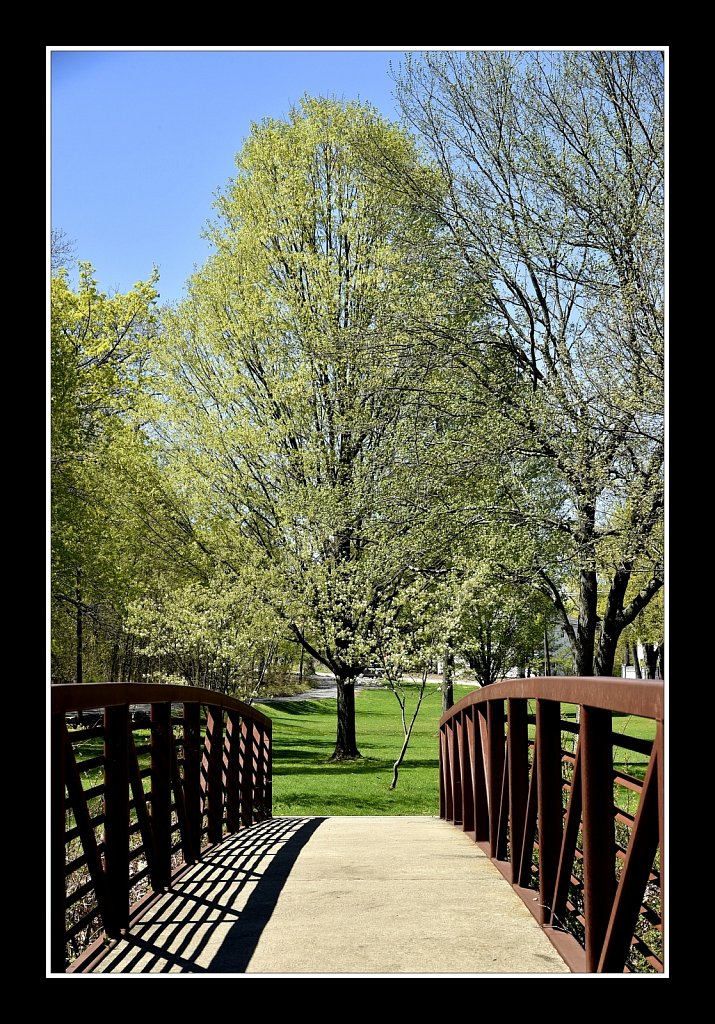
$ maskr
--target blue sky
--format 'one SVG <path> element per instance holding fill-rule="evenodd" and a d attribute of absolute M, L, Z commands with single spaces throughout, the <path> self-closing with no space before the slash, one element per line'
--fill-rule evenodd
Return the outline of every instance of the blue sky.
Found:
<path fill-rule="evenodd" d="M 388 62 L 401 60 L 400 50 L 209 51 L 93 49 L 50 47 L 50 208 L 52 225 L 74 241 L 77 257 L 94 264 L 101 289 L 126 291 L 136 280 L 148 278 L 155 263 L 159 268 L 161 302 L 180 298 L 185 280 L 209 253 L 200 231 L 212 214 L 213 195 L 235 172 L 234 158 L 253 123 L 266 116 L 283 117 L 304 93 L 368 101 L 389 118 L 397 119 Z"/>

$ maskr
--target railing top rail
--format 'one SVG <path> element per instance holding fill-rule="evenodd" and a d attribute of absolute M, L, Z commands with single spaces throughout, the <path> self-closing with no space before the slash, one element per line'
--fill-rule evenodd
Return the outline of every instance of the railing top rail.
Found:
<path fill-rule="evenodd" d="M 173 684 L 124 682 L 105 682 L 107 683 L 55 684 L 51 685 L 51 708 L 52 714 L 129 704 L 178 703 L 199 703 L 238 712 L 244 716 L 267 725 L 271 725 L 271 720 L 255 708 L 237 699 L 206 688 Z"/>
<path fill-rule="evenodd" d="M 582 705 L 662 721 L 664 717 L 664 685 L 662 680 L 626 680 L 616 677 L 532 677 L 503 680 L 470 692 L 444 714 L 439 722 L 441 727 L 455 714 L 472 705 L 490 701 L 513 698 L 542 699 Z"/>

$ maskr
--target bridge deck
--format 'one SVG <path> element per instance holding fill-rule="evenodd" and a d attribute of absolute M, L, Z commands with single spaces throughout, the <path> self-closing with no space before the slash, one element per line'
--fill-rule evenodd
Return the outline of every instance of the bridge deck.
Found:
<path fill-rule="evenodd" d="M 566 966 L 523 903 L 478 847 L 450 824 L 432 817 L 277 817 L 240 832 L 206 853 L 202 862 L 188 869 L 95 968 L 96 972 L 235 974 L 536 974 L 569 973 Z"/>

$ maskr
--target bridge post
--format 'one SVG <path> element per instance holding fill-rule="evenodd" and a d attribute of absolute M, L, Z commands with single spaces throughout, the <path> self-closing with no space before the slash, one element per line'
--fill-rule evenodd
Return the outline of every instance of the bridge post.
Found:
<path fill-rule="evenodd" d="M 560 702 L 551 700 L 538 699 L 536 703 L 536 733 L 538 801 L 539 881 L 539 892 L 541 924 L 549 924 L 555 891 L 562 836 L 562 799 Z"/>
<path fill-rule="evenodd" d="M 151 703 L 151 793 L 150 816 L 155 857 L 154 874 L 151 881 L 157 892 L 170 886 L 171 870 L 171 765 L 170 754 L 171 732 L 171 704 L 167 702 Z"/>
<path fill-rule="evenodd" d="M 489 838 L 490 856 L 501 860 L 504 851 L 500 850 L 499 832 L 501 801 L 505 757 L 504 710 L 504 701 L 490 701 L 487 706 L 488 746 L 489 827 Z"/>
<path fill-rule="evenodd" d="M 188 863 L 194 862 L 200 858 L 202 817 L 201 802 L 201 763 L 200 740 L 201 725 L 200 720 L 200 704 L 185 702 L 183 706 L 183 785 L 186 810 L 186 822 L 191 854 Z"/>
<path fill-rule="evenodd" d="M 470 711 L 465 710 L 460 719 L 460 739 L 459 748 L 461 761 L 460 766 L 462 809 L 462 825 L 464 832 L 475 834 L 474 789 L 474 759 L 473 755 L 474 733 L 474 727 L 473 718 Z"/>
<path fill-rule="evenodd" d="M 66 819 L 66 797 L 65 793 L 66 729 L 64 714 L 53 714 L 51 722 L 51 747 L 52 769 L 51 779 L 50 856 L 51 883 L 50 900 L 51 925 L 50 938 L 50 965 L 52 972 L 63 973 L 66 965 L 65 911 L 66 889 L 66 846 L 65 841 Z"/>
<path fill-rule="evenodd" d="M 105 741 L 104 746 L 104 858 L 107 887 L 107 903 L 103 926 L 108 936 L 115 937 L 129 927 L 129 772 L 128 759 L 129 727 L 129 708 L 127 704 L 105 707 L 104 716 Z"/>
<path fill-rule="evenodd" d="M 461 715 L 455 715 L 453 728 L 450 732 L 449 739 L 450 766 L 452 785 L 452 819 L 455 825 L 462 825 L 462 785 L 460 755 L 461 725 Z"/>
<path fill-rule="evenodd" d="M 511 877 L 512 884 L 520 884 L 520 862 L 524 838 L 529 779 L 528 748 L 527 700 L 511 698 L 507 704 L 508 726 L 507 738 L 509 781 L 509 802 L 510 814 L 509 818 Z"/>
<path fill-rule="evenodd" d="M 583 848 L 585 943 L 588 970 L 594 974 L 597 970 L 615 894 L 615 876 L 614 863 L 615 845 L 612 738 L 612 716 L 610 711 L 585 706 L 581 708 L 580 726 L 583 835 Z"/>
<path fill-rule="evenodd" d="M 207 718 L 205 742 L 205 792 L 208 804 L 208 839 L 212 845 L 221 841 L 223 829 L 223 798 L 222 785 L 223 753 L 223 725 L 221 709 L 210 706 L 207 709 Z"/>
<path fill-rule="evenodd" d="M 244 828 L 253 825 L 253 723 L 242 716 L 241 723 L 241 729 L 239 761 L 240 765 L 241 817 L 241 823 Z"/>
<path fill-rule="evenodd" d="M 272 727 L 262 722 L 261 726 L 262 746 L 261 744 L 262 755 L 261 770 L 262 776 L 262 790 L 261 819 L 265 820 L 272 817 Z"/>
<path fill-rule="evenodd" d="M 487 708 L 483 704 L 474 708 L 474 736 L 475 744 L 474 748 L 475 758 L 474 766 L 475 818 L 475 836 L 477 841 L 486 842 L 489 838 L 489 814 L 487 773 L 488 739 Z"/>
<path fill-rule="evenodd" d="M 226 730 L 227 749 L 226 762 L 226 813 L 227 829 L 229 833 L 238 832 L 241 826 L 241 813 L 240 803 L 241 799 L 240 784 L 240 740 L 241 736 L 240 717 L 237 712 L 229 711 L 227 715 Z"/>

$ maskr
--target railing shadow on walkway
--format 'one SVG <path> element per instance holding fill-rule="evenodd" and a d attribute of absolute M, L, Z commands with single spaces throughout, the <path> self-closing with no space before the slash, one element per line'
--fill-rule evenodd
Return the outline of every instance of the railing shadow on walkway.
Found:
<path fill-rule="evenodd" d="M 94 971 L 118 973 L 208 973 L 212 974 L 245 973 L 292 868 L 301 851 L 326 817 L 271 819 L 230 836 L 204 854 L 200 863 L 193 866 L 173 881 L 170 892 L 164 894 L 118 943 L 114 943 Z M 250 884 L 254 887 L 244 902 L 241 894 Z M 226 930 L 226 922 L 233 922 L 221 940 L 217 933 Z"/>

